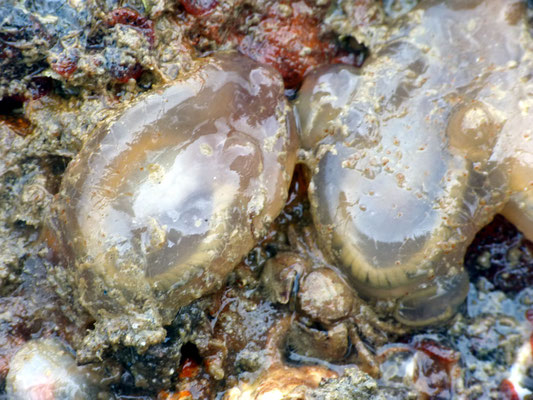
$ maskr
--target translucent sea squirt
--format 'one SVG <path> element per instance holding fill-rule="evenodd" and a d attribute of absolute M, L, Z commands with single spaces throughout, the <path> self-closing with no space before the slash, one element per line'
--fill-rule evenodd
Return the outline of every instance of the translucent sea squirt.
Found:
<path fill-rule="evenodd" d="M 224 54 L 200 61 L 196 69 L 172 84 L 150 93 L 98 128 L 66 170 L 52 224 L 63 244 L 81 304 L 97 319 L 96 329 L 86 338 L 85 347 L 98 353 L 104 343 L 121 343 L 142 349 L 163 340 L 165 332 L 162 326 L 170 323 L 179 308 L 222 285 L 227 275 L 264 233 L 266 225 L 277 216 L 284 204 L 296 158 L 297 138 L 292 112 L 284 96 L 282 79 L 275 71 L 236 54 Z"/>
<path fill-rule="evenodd" d="M 367 298 L 397 298 L 396 319 L 408 324 L 420 325 L 441 321 L 451 316 L 468 292 L 468 277 L 462 266 L 465 251 L 476 232 L 498 212 L 503 212 L 531 238 L 533 234 L 533 126 L 532 40 L 527 29 L 524 2 L 510 0 L 486 1 L 426 1 L 390 29 L 388 36 L 360 71 L 343 65 L 324 68 L 309 75 L 303 85 L 296 106 L 302 126 L 301 144 L 309 151 L 306 161 L 312 176 L 310 190 L 313 217 L 324 248 L 341 266 L 359 292 Z"/>
<path fill-rule="evenodd" d="M 74 357 L 63 345 L 60 341 L 54 338 L 43 338 L 27 342 L 17 353 L 11 362 L 9 372 L 6 379 L 6 392 L 9 400 L 41 400 L 45 399 L 62 400 L 78 400 L 102 398 L 109 398 L 110 395 L 106 392 L 103 374 L 96 368 L 89 366 L 78 366 Z"/>

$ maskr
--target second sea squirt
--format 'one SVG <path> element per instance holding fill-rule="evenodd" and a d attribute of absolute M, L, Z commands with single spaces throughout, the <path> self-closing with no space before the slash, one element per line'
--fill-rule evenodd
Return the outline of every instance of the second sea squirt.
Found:
<path fill-rule="evenodd" d="M 221 286 L 228 274 L 265 232 L 265 228 L 280 212 L 285 202 L 296 158 L 297 140 L 292 112 L 284 96 L 282 80 L 274 70 L 232 53 L 200 61 L 198 67 L 183 78 L 146 96 L 97 129 L 67 169 L 51 223 L 63 246 L 81 303 L 97 321 L 95 328 L 86 338 L 80 358 L 99 356 L 107 346 L 120 343 L 144 349 L 165 339 L 164 325 L 169 324 L 179 308 Z"/>
<path fill-rule="evenodd" d="M 302 146 L 309 151 L 306 161 L 312 176 L 310 187 L 311 210 L 324 249 L 342 268 L 359 293 L 368 298 L 397 299 L 396 319 L 410 325 L 425 325 L 448 319 L 467 296 L 469 281 L 463 266 L 464 253 L 477 232 L 500 211 L 521 229 L 528 238 L 533 238 L 533 149 L 532 115 L 533 95 L 531 36 L 527 28 L 524 2 L 513 0 L 464 1 L 456 0 L 430 0 L 424 2 L 396 25 L 360 71 L 346 66 L 335 66 L 315 71 L 304 82 L 296 105 L 302 125 Z"/>

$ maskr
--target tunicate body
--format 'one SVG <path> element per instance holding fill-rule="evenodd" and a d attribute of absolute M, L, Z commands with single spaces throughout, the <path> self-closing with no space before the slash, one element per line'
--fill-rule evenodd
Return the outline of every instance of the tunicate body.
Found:
<path fill-rule="evenodd" d="M 518 1 L 426 1 L 391 28 L 383 45 L 377 48 L 361 70 L 346 66 L 332 66 L 313 71 L 303 83 L 296 105 L 302 128 L 301 141 L 308 154 L 306 160 L 311 175 L 310 196 L 313 216 L 324 251 L 339 264 L 359 293 L 368 298 L 397 299 L 395 318 L 407 324 L 422 325 L 441 321 L 451 317 L 468 292 L 468 276 L 462 266 L 466 249 L 477 231 L 501 211 L 532 239 L 533 232 L 533 96 L 531 39 L 525 20 L 525 5 Z"/>
<path fill-rule="evenodd" d="M 6 380 L 7 399 L 12 400 L 80 400 L 102 398 L 107 398 L 110 396 L 98 397 L 106 393 L 102 376 L 95 370 L 88 366 L 78 366 L 74 357 L 63 345 L 59 340 L 52 338 L 48 338 L 29 341 L 16 354 L 10 364 L 10 368 Z"/>
<path fill-rule="evenodd" d="M 195 69 L 174 83 L 154 91 L 129 106 L 98 128 L 66 170 L 52 225 L 64 247 L 81 302 L 97 320 L 97 327 L 108 340 L 136 346 L 141 349 L 163 340 L 165 333 L 161 325 L 169 324 L 179 308 L 221 286 L 227 275 L 252 247 L 284 205 L 296 158 L 297 138 L 292 112 L 284 96 L 283 82 L 275 71 L 236 54 L 230 53 L 199 61 Z"/>

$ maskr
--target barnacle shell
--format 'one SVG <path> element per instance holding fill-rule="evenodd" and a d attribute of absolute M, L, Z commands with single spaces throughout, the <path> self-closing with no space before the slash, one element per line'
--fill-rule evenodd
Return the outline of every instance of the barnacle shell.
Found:
<path fill-rule="evenodd" d="M 318 387 L 321 381 L 332 378 L 337 377 L 336 373 L 320 366 L 302 366 L 298 368 L 294 368 L 282 366 L 277 366 L 268 370 L 261 376 L 251 383 L 242 382 L 237 386 L 229 390 L 223 397 L 224 400 L 300 400 L 309 398 L 308 393 L 313 389 Z"/>
<path fill-rule="evenodd" d="M 227 275 L 252 247 L 269 222 L 275 218 L 283 207 L 295 162 L 296 138 L 292 113 L 284 96 L 282 80 L 275 71 L 236 54 L 221 54 L 215 58 L 201 61 L 196 69 L 183 78 L 144 97 L 98 128 L 80 153 L 67 169 L 52 223 L 63 243 L 73 271 L 81 303 L 97 318 L 112 318 L 135 314 L 143 316 L 132 329 L 141 329 L 138 324 L 164 324 L 170 322 L 178 308 L 220 286 Z M 126 344 L 145 345 L 130 336 L 120 332 Z"/>
<path fill-rule="evenodd" d="M 315 71 L 304 82 L 296 106 L 301 121 L 303 146 L 311 152 L 307 161 L 312 175 L 310 195 L 314 220 L 326 251 L 341 264 L 360 294 L 373 298 L 398 298 L 396 319 L 415 326 L 449 318 L 465 297 L 468 289 L 468 277 L 462 267 L 464 251 L 476 232 L 510 201 L 504 212 L 528 234 L 532 233 L 532 198 L 533 166 L 532 117 L 533 85 L 531 81 L 531 51 L 520 3 L 515 1 L 462 2 L 452 1 L 426 1 L 392 32 L 390 38 L 368 61 L 361 71 L 345 66 L 335 66 Z"/>

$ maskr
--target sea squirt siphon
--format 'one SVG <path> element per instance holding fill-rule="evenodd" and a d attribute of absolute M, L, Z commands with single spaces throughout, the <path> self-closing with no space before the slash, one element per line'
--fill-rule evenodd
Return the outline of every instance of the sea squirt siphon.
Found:
<path fill-rule="evenodd" d="M 111 344 L 130 345 L 142 350 L 165 339 L 164 325 L 169 324 L 179 308 L 221 286 L 228 274 L 265 232 L 266 227 L 280 212 L 285 202 L 296 158 L 297 138 L 292 111 L 284 96 L 283 81 L 273 69 L 233 53 L 223 53 L 215 57 L 200 60 L 194 70 L 171 84 L 148 94 L 96 129 L 77 157 L 68 166 L 55 207 L 51 225 L 63 246 L 80 302 L 96 320 L 95 329 L 85 339 L 80 359 L 97 357 Z"/>

